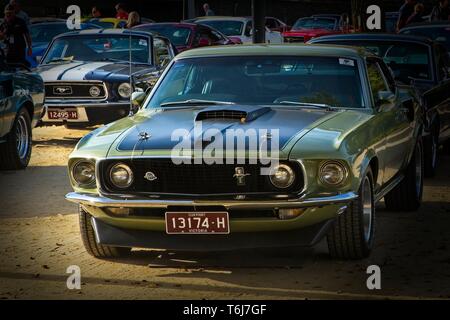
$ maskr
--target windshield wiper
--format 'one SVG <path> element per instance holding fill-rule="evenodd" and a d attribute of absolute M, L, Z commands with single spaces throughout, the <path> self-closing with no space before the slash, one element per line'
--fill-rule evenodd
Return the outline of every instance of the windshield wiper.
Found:
<path fill-rule="evenodd" d="M 333 111 L 337 108 L 334 106 L 333 106 L 326 104 L 311 103 L 305 102 L 286 101 L 280 101 L 282 102 L 277 102 L 277 104 L 288 105 L 295 105 L 299 106 L 312 107 L 318 109 L 324 109 L 328 111 Z"/>
<path fill-rule="evenodd" d="M 189 99 L 187 100 L 162 103 L 159 107 L 171 106 L 182 105 L 180 106 L 187 105 L 233 105 L 236 103 L 224 101 L 205 100 L 197 99 Z"/>

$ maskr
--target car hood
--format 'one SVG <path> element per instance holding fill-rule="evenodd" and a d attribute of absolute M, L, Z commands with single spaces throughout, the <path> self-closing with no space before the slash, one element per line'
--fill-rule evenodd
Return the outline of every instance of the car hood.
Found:
<path fill-rule="evenodd" d="M 141 74 L 155 70 L 155 67 L 150 65 L 138 65 L 134 64 L 130 65 L 126 63 L 104 62 L 87 62 L 74 61 L 68 62 L 39 66 L 37 70 L 41 75 L 45 82 L 52 81 L 77 81 L 88 80 L 113 81 L 126 81 L 129 77 L 129 75 L 137 76 Z"/>
<path fill-rule="evenodd" d="M 118 127 L 127 128 L 121 136 L 110 149 L 110 156 L 131 153 L 135 154 L 149 150 L 164 150 L 169 152 L 181 142 L 185 136 L 192 146 L 199 141 L 204 146 L 210 142 L 212 134 L 214 141 L 221 139 L 224 147 L 226 144 L 223 138 L 228 130 L 236 130 L 241 129 L 245 132 L 255 133 L 258 147 L 267 137 L 267 132 L 271 134 L 269 146 L 278 147 L 280 151 L 285 151 L 299 139 L 310 130 L 319 124 L 335 116 L 338 112 L 316 109 L 294 107 L 230 105 L 231 106 L 216 106 L 200 108 L 184 107 L 177 107 L 143 110 L 133 117 L 120 120 L 110 127 L 113 131 Z M 242 117 L 225 119 L 209 118 L 219 112 L 227 116 L 235 115 L 241 112 L 246 114 Z M 278 137 L 278 145 L 272 141 Z M 148 135 L 146 139 L 141 139 L 144 134 Z M 211 137 L 207 138 L 209 132 Z"/>

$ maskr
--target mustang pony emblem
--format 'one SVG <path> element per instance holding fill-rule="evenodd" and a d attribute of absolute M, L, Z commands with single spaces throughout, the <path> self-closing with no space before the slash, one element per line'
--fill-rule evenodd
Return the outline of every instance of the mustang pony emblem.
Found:
<path fill-rule="evenodd" d="M 54 94 L 58 94 L 62 95 L 67 94 L 72 94 L 72 88 L 69 86 L 61 86 L 57 87 L 54 87 L 53 90 Z"/>
<path fill-rule="evenodd" d="M 157 177 L 153 172 L 149 171 L 148 173 L 147 171 L 144 177 L 145 179 L 149 181 L 153 181 L 157 179 Z"/>
<path fill-rule="evenodd" d="M 241 186 L 245 185 L 245 177 L 250 175 L 249 173 L 245 173 L 245 169 L 242 167 L 236 167 L 235 169 L 235 173 L 233 176 L 233 178 L 236 178 L 238 187 L 239 186 Z"/>

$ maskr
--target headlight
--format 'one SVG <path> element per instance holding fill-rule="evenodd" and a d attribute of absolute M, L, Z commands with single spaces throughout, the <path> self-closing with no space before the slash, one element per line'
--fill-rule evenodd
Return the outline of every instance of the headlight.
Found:
<path fill-rule="evenodd" d="M 272 170 L 269 177 L 272 184 L 276 187 L 281 189 L 285 189 L 291 186 L 293 183 L 295 179 L 295 174 L 293 170 L 287 165 L 283 164 L 281 164 L 272 169 Z"/>
<path fill-rule="evenodd" d="M 74 165 L 72 169 L 72 177 L 74 181 L 77 185 L 81 187 L 85 186 L 89 186 L 95 182 L 95 165 L 93 162 L 86 160 L 81 160 Z"/>
<path fill-rule="evenodd" d="M 119 95 L 123 98 L 130 98 L 131 94 L 131 87 L 129 83 L 123 83 L 119 85 L 118 90 Z"/>
<path fill-rule="evenodd" d="M 124 189 L 129 187 L 133 183 L 134 177 L 133 173 L 130 167 L 122 163 L 119 163 L 115 165 L 110 169 L 110 180 L 113 185 L 119 188 Z"/>
<path fill-rule="evenodd" d="M 346 167 L 342 164 L 338 162 L 334 161 L 329 161 L 331 162 L 326 162 L 321 166 L 319 174 L 320 181 L 325 184 L 335 186 L 340 184 L 344 182 L 347 177 L 347 171 Z"/>

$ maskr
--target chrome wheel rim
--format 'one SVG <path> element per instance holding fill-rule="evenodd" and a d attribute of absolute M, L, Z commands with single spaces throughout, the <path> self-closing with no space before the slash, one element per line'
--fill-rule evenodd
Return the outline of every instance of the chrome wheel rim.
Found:
<path fill-rule="evenodd" d="M 420 196 L 422 185 L 422 158 L 421 151 L 420 147 L 418 147 L 415 153 L 415 172 L 416 188 L 416 192 L 417 196 Z"/>
<path fill-rule="evenodd" d="M 22 160 L 27 157 L 30 140 L 29 142 L 29 132 L 26 120 L 22 114 L 18 119 L 16 129 L 16 136 L 17 150 L 19 158 Z"/>
<path fill-rule="evenodd" d="M 373 207 L 372 190 L 370 182 L 370 179 L 366 176 L 363 183 L 362 190 L 362 199 L 363 215 L 363 219 L 364 237 L 366 242 L 369 243 L 372 233 L 372 223 Z"/>

